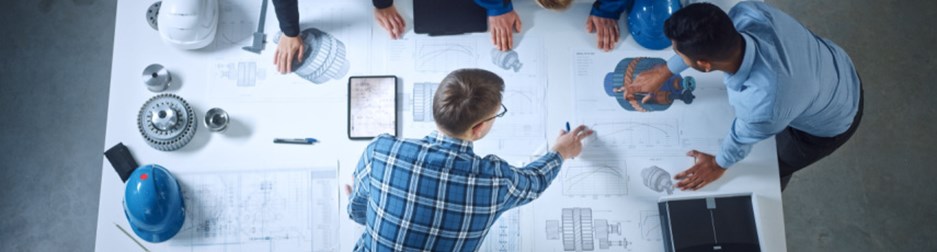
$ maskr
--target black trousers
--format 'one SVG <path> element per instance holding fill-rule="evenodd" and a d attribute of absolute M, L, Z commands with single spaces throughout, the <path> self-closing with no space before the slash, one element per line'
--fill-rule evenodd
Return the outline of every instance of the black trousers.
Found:
<path fill-rule="evenodd" d="M 793 174 L 798 171 L 831 154 L 851 138 L 860 124 L 863 112 L 864 91 L 860 85 L 860 96 L 858 110 L 850 127 L 844 132 L 836 136 L 830 137 L 820 137 L 792 128 L 789 126 L 780 133 L 776 135 L 776 143 L 781 184 L 781 191 L 785 189 Z"/>

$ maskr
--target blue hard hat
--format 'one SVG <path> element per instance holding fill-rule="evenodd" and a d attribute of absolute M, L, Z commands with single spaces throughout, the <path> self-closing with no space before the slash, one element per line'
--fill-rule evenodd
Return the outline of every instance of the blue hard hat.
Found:
<path fill-rule="evenodd" d="M 637 43 L 646 48 L 654 50 L 658 50 L 666 48 L 671 45 L 671 41 L 664 33 L 664 22 L 675 12 L 681 8 L 680 0 L 636 0 L 628 16 L 628 28 Z"/>
<path fill-rule="evenodd" d="M 155 164 L 140 166 L 132 173 L 126 184 L 124 203 L 124 212 L 134 233 L 145 241 L 157 243 L 170 239 L 181 229 L 185 219 L 185 209 L 183 197 L 180 186 L 176 179 L 163 167 Z"/>

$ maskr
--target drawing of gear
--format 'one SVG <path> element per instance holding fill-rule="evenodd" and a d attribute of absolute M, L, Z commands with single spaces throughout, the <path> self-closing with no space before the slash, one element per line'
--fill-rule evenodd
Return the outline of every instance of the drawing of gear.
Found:
<path fill-rule="evenodd" d="M 347 73 L 349 69 L 349 65 L 346 59 L 346 49 L 342 42 L 331 35 L 315 28 L 309 28 L 302 31 L 299 35 L 303 38 L 305 50 L 302 56 L 302 63 L 297 63 L 295 59 L 292 65 L 292 71 L 297 75 L 316 84 L 321 84 L 333 79 L 338 79 L 344 77 Z M 274 42 L 278 44 L 282 34 L 280 31 L 275 37 Z"/>
<path fill-rule="evenodd" d="M 673 183 L 670 179 L 670 174 L 666 171 L 659 167 L 655 166 L 649 166 L 641 171 L 642 176 L 644 185 L 650 189 L 656 192 L 661 192 L 666 191 L 668 195 L 673 195 Z"/>
<path fill-rule="evenodd" d="M 193 110 L 185 100 L 178 96 L 173 94 L 161 94 L 153 97 L 144 103 L 139 112 L 137 122 L 138 128 L 142 136 L 150 146 L 158 150 L 165 151 L 171 151 L 176 150 L 184 146 L 194 137 L 196 130 L 196 116 Z"/>
<path fill-rule="evenodd" d="M 491 53 L 492 59 L 493 64 L 503 69 L 508 70 L 514 69 L 512 70 L 517 73 L 523 64 L 519 60 L 517 52 L 512 50 L 507 52 L 496 49 L 492 49 Z"/>
<path fill-rule="evenodd" d="M 603 87 L 607 95 L 615 97 L 621 107 L 629 111 L 647 112 L 658 111 L 662 111 L 668 109 L 675 100 L 682 100 L 686 104 L 691 104 L 695 97 L 692 93 L 696 86 L 695 80 L 692 76 L 684 78 L 676 74 L 663 83 L 658 91 L 650 93 L 643 93 L 635 94 L 634 99 L 627 99 L 623 96 L 623 92 L 634 80 L 641 73 L 660 65 L 666 65 L 666 60 L 658 58 L 637 57 L 639 58 L 626 58 L 621 60 L 616 66 L 613 72 L 609 72 L 605 77 Z M 649 94 L 652 98 L 648 103 L 642 103 L 643 98 Z"/>

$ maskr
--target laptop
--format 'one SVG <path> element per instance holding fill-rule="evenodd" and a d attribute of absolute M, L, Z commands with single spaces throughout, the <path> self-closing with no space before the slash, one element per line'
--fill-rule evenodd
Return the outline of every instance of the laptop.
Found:
<path fill-rule="evenodd" d="M 414 31 L 418 34 L 427 34 L 431 36 L 455 35 L 467 33 L 482 32 L 487 32 L 487 14 L 486 9 L 478 5 L 472 0 L 414 0 Z"/>

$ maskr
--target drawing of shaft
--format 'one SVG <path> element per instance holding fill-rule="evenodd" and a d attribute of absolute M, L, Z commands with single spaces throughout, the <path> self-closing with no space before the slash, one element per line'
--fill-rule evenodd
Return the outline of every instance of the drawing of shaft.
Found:
<path fill-rule="evenodd" d="M 662 111 L 668 109 L 675 100 L 681 100 L 688 104 L 692 103 L 695 97 L 692 93 L 695 89 L 695 79 L 691 77 L 684 78 L 676 74 L 662 84 L 660 89 L 656 91 L 647 93 L 639 93 L 624 95 L 626 88 L 631 85 L 640 73 L 661 65 L 666 65 L 666 60 L 658 58 L 637 57 L 639 58 L 626 58 L 621 60 L 616 66 L 613 72 L 609 72 L 605 77 L 603 86 L 607 95 L 615 97 L 621 107 L 629 111 L 647 112 L 656 111 Z M 646 103 L 641 102 L 645 96 L 651 96 L 651 99 Z"/>
<path fill-rule="evenodd" d="M 294 60 L 292 67 L 292 71 L 297 75 L 316 84 L 321 84 L 333 79 L 339 79 L 345 76 L 349 69 L 349 65 L 346 59 L 346 49 L 342 42 L 331 35 L 315 28 L 309 28 L 302 31 L 299 36 L 303 38 L 305 50 L 302 56 L 302 62 L 301 64 Z M 283 33 L 278 33 L 275 38 L 274 42 L 278 44 L 280 37 Z"/>
<path fill-rule="evenodd" d="M 666 171 L 659 167 L 655 166 L 651 166 L 642 170 L 641 174 L 642 174 L 644 185 L 650 189 L 657 192 L 661 192 L 666 190 L 668 195 L 672 195 L 673 191 L 673 183 L 670 178 L 670 174 Z"/>
<path fill-rule="evenodd" d="M 514 72 L 518 72 L 523 64 L 519 60 L 518 54 L 514 50 L 505 52 L 499 50 L 495 48 L 491 50 L 492 60 L 493 64 L 503 69 L 508 70 L 513 69 Z"/>
<path fill-rule="evenodd" d="M 621 235 L 621 223 L 611 223 L 605 219 L 593 219 L 592 208 L 562 208 L 561 220 L 546 220 L 546 235 L 548 240 L 562 240 L 564 251 L 591 251 L 595 250 L 595 244 L 597 239 L 599 245 L 599 249 L 607 249 L 612 246 L 618 246 L 627 247 L 628 242 L 624 239 L 620 240 L 610 240 L 610 234 Z"/>

